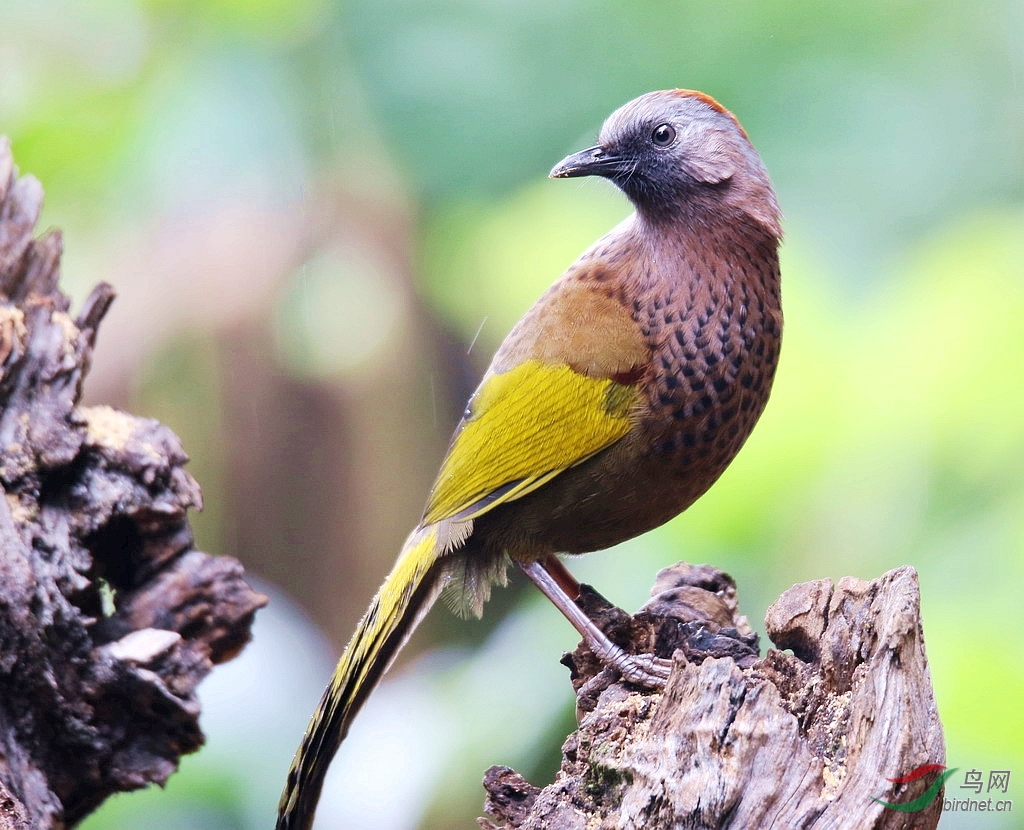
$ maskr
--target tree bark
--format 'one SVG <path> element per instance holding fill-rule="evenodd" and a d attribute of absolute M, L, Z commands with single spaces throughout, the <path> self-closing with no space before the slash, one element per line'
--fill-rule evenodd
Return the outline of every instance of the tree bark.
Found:
<path fill-rule="evenodd" d="M 711 567 L 680 564 L 661 573 L 646 607 L 632 619 L 588 590 L 580 601 L 614 640 L 628 649 L 675 657 L 667 688 L 657 694 L 622 683 L 613 670 L 603 669 L 583 645 L 564 660 L 573 671 L 579 729 L 564 742 L 562 767 L 554 783 L 540 790 L 506 767 L 491 767 L 483 783 L 488 795 L 481 827 L 559 830 L 713 830 L 760 828 L 928 829 L 936 827 L 942 805 L 941 793 L 917 812 L 901 812 L 874 799 L 902 805 L 926 794 L 938 774 L 934 771 L 908 784 L 894 784 L 885 779 L 904 776 L 925 764 L 944 764 L 944 743 L 925 656 L 916 571 L 905 565 L 869 583 L 846 576 L 836 587 L 829 579 L 793 586 L 767 612 L 766 629 L 777 647 L 758 660 L 757 639 L 738 610 L 733 579 Z"/>
<path fill-rule="evenodd" d="M 32 237 L 44 194 L 32 176 L 18 177 L 6 138 L 0 137 L 0 482 L 5 498 L 0 501 L 0 828 L 61 828 L 74 825 L 110 794 L 164 781 L 176 769 L 179 757 L 203 744 L 195 687 L 214 665 L 233 657 L 247 641 L 254 613 L 267 599 L 246 586 L 238 561 L 195 551 L 186 511 L 201 506 L 200 487 L 182 468 L 188 460 L 176 436 L 162 424 L 101 406 L 77 405 L 99 324 L 115 295 L 109 284 L 97 285 L 75 318 L 58 286 L 62 240 L 58 231 Z"/>

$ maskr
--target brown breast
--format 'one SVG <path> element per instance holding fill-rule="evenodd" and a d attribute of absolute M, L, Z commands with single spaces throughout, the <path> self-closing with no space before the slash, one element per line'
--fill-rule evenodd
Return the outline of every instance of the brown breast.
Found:
<path fill-rule="evenodd" d="M 764 235 L 743 234 L 726 225 L 716 233 L 704 227 L 700 237 L 677 245 L 672 255 L 653 259 L 650 271 L 633 303 L 633 313 L 654 354 L 645 389 L 649 408 L 643 427 L 650 435 L 650 453 L 669 462 L 675 473 L 702 493 L 714 482 L 739 451 L 767 403 L 779 356 L 782 325 L 779 267 L 776 241 Z"/>

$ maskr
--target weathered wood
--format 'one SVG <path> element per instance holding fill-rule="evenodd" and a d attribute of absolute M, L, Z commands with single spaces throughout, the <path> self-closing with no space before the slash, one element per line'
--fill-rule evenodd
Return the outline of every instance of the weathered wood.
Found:
<path fill-rule="evenodd" d="M 229 659 L 247 642 L 254 613 L 267 599 L 246 586 L 238 561 L 195 551 L 186 511 L 200 506 L 200 488 L 184 469 L 187 458 L 176 436 L 161 424 L 101 406 L 77 405 L 99 325 L 115 294 L 105 283 L 95 288 L 75 320 L 69 314 L 70 300 L 58 290 L 61 238 L 57 231 L 33 238 L 44 193 L 31 176 L 18 178 L 7 140 L 0 136 L 0 483 L 5 498 L 0 499 L 0 828 L 60 828 L 75 824 L 110 794 L 164 781 L 176 768 L 180 756 L 202 745 L 195 687 L 216 663 Z"/>
<path fill-rule="evenodd" d="M 903 566 L 869 583 L 847 577 L 834 586 L 829 579 L 793 586 L 767 611 L 766 629 L 778 648 L 757 660 L 756 641 L 738 610 L 732 578 L 713 569 L 682 564 L 661 573 L 649 603 L 633 619 L 589 594 L 584 601 L 612 638 L 628 649 L 675 656 L 674 670 L 663 693 L 651 693 L 622 683 L 582 646 L 565 661 L 573 670 L 579 729 L 564 742 L 562 767 L 554 783 L 540 790 L 506 767 L 491 768 L 485 779 L 487 817 L 479 820 L 481 827 L 559 830 L 713 830 L 760 828 L 930 829 L 936 827 L 942 802 L 941 796 L 919 813 L 890 810 L 872 798 L 905 803 L 924 793 L 935 774 L 901 786 L 886 781 L 927 763 L 944 763 L 944 743 L 925 656 L 916 571 Z"/>

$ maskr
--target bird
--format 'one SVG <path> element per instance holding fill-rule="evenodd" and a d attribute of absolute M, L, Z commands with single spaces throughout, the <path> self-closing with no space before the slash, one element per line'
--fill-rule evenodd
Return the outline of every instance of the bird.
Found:
<path fill-rule="evenodd" d="M 778 251 L 782 236 L 780 208 L 763 162 L 736 117 L 708 94 L 673 88 L 644 94 L 617 109 L 604 121 L 596 145 L 565 157 L 548 174 L 553 179 L 596 176 L 612 181 L 630 201 L 635 211 L 581 254 L 523 316 L 500 345 L 457 426 L 422 515 L 346 647 L 293 760 L 279 806 L 277 830 L 309 830 L 327 769 L 358 711 L 420 621 L 443 592 L 465 610 L 479 616 L 494 584 L 504 584 L 509 563 L 519 567 L 574 625 L 598 658 L 636 685 L 660 689 L 667 681 L 671 662 L 648 654 L 630 654 L 615 644 L 576 605 L 580 587 L 559 557 L 607 548 L 659 526 L 680 513 L 707 491 L 736 456 L 766 406 L 779 358 L 783 322 Z"/>

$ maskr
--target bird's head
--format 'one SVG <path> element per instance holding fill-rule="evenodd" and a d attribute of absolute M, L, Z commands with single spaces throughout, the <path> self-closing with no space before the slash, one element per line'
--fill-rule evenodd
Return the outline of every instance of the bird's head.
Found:
<path fill-rule="evenodd" d="M 597 175 L 610 179 L 624 192 L 644 218 L 656 222 L 696 219 L 706 212 L 731 218 L 750 217 L 777 238 L 781 233 L 779 208 L 765 168 L 742 127 L 733 115 L 706 94 L 687 90 L 669 90 L 648 93 L 624 105 L 605 120 L 597 145 L 569 156 L 553 168 L 549 176 L 559 178 Z"/>

